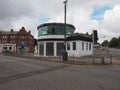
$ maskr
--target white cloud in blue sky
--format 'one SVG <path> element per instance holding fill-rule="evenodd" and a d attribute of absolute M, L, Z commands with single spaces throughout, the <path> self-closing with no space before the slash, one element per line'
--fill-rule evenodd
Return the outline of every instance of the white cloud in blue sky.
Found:
<path fill-rule="evenodd" d="M 50 19 L 50 17 L 40 17 L 38 20 L 38 21 L 40 24 L 47 23 Z"/>
<path fill-rule="evenodd" d="M 113 8 L 111 6 L 107 5 L 102 6 L 96 5 L 93 6 L 93 11 L 91 15 L 91 19 L 94 19 L 99 21 L 103 20 L 104 15 L 107 10 L 111 10 Z"/>

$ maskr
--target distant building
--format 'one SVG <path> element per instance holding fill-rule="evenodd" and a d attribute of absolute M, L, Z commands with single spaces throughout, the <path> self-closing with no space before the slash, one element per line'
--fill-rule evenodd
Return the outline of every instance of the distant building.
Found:
<path fill-rule="evenodd" d="M 21 51 L 23 52 L 32 53 L 34 52 L 34 42 L 35 44 L 34 38 L 31 34 L 31 31 L 27 32 L 25 28 L 23 26 L 19 31 L 18 33 L 17 31 L 16 38 L 16 44 L 17 48 L 16 46 L 17 50 L 17 51 L 22 52 L 20 51 L 23 50 L 25 51 Z"/>
<path fill-rule="evenodd" d="M 64 39 L 65 30 L 65 26 L 66 28 L 66 37 L 67 35 L 66 41 L 67 45 L 66 43 L 66 51 L 68 52 L 68 56 L 82 56 L 89 55 L 93 54 L 93 48 L 92 35 L 86 34 L 78 34 L 80 33 L 76 34 L 74 33 L 75 29 L 75 27 L 74 26 L 70 24 L 66 24 L 66 26 L 65 25 L 64 23 L 47 23 L 40 25 L 37 27 L 38 31 L 38 56 L 61 56 L 63 51 L 64 51 L 64 43 L 65 37 Z"/>
<path fill-rule="evenodd" d="M 9 50 L 10 52 L 14 52 L 23 53 L 21 52 L 29 53 L 33 53 L 34 51 L 34 37 L 32 36 L 30 31 L 28 32 L 26 31 L 24 27 L 23 27 L 18 31 L 14 31 L 12 28 L 11 31 L 0 31 L 0 52 L 4 52 L 5 50 Z"/>
<path fill-rule="evenodd" d="M 0 31 L 0 52 L 4 52 L 6 50 L 10 50 L 8 51 L 15 52 L 16 50 L 16 37 L 17 31 L 13 31 L 13 29 L 10 30 L 12 31 Z"/>

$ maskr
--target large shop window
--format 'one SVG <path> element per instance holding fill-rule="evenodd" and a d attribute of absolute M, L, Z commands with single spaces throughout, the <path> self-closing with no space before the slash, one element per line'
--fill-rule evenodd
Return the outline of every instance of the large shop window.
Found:
<path fill-rule="evenodd" d="M 63 51 L 64 51 L 64 43 L 57 43 L 57 56 L 61 56 Z"/>
<path fill-rule="evenodd" d="M 49 56 L 54 56 L 54 43 L 53 42 L 49 42 L 47 43 L 46 44 L 46 55 Z"/>
<path fill-rule="evenodd" d="M 39 45 L 39 53 L 40 55 L 44 55 L 44 43 L 42 41 Z"/>

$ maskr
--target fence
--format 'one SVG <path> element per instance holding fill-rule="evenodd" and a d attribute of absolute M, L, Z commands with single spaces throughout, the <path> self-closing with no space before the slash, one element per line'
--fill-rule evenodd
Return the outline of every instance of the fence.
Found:
<path fill-rule="evenodd" d="M 31 53 L 25 54 L 20 54 L 22 55 L 15 53 L 6 53 L 3 55 L 6 55 L 18 57 L 26 58 L 38 60 L 45 61 L 57 62 L 70 64 L 81 65 L 92 65 L 92 64 L 96 65 L 100 64 L 98 65 L 105 65 L 112 64 L 112 55 L 108 55 L 96 54 L 93 56 L 94 55 L 80 57 L 76 57 L 73 55 L 70 57 L 68 57 L 68 61 L 64 61 L 62 60 L 62 56 L 52 57 L 54 56 L 46 56 L 48 57 L 40 56 L 35 56 Z"/>

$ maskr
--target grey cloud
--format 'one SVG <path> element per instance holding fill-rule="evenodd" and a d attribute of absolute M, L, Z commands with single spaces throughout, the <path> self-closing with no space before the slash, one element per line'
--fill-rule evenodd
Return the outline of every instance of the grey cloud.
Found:
<path fill-rule="evenodd" d="M 35 8 L 34 4 L 29 2 L 29 0 L 0 0 L 0 19 L 12 18 L 21 16 L 22 15 L 30 15 L 35 14 L 32 12 L 35 12 Z"/>

